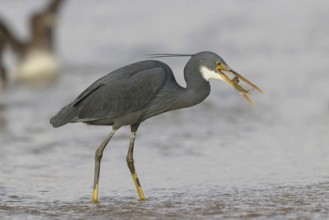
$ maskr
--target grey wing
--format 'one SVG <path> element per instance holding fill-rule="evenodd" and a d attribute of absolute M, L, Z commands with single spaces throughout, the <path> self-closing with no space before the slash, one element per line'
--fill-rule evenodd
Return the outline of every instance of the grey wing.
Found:
<path fill-rule="evenodd" d="M 51 118 L 50 123 L 55 127 L 59 127 L 71 122 L 85 121 L 89 121 L 102 118 L 117 117 L 123 114 L 138 110 L 149 102 L 161 88 L 166 80 L 172 73 L 169 67 L 165 64 L 159 61 L 147 60 L 128 65 L 112 72 L 104 76 L 97 80 L 86 89 L 71 103 L 60 110 L 55 116 Z"/>
<path fill-rule="evenodd" d="M 95 86 L 88 91 L 88 93 L 76 100 L 73 105 L 78 110 L 76 121 L 89 121 L 108 118 L 115 118 L 139 110 L 152 101 L 155 96 L 165 83 L 167 75 L 164 69 L 160 67 L 154 68 L 135 73 L 131 77 L 119 80 L 112 80 L 108 81 L 104 84 L 100 84 Z"/>
<path fill-rule="evenodd" d="M 161 68 L 164 72 L 166 70 L 165 69 L 170 71 L 170 68 L 165 64 L 161 62 L 152 60 L 145 60 L 147 61 L 142 61 L 125 66 L 114 71 L 102 77 L 97 80 L 81 93 L 81 94 L 70 104 L 75 105 L 100 87 L 106 85 L 110 85 L 115 86 L 114 84 L 122 80 L 127 80 L 135 74 L 148 70 Z"/>

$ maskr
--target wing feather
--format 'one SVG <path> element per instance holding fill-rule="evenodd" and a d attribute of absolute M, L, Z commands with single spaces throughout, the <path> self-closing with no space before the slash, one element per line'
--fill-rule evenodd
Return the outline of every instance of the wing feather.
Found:
<path fill-rule="evenodd" d="M 144 70 L 131 75 L 127 78 L 112 80 L 108 80 L 101 84 L 89 89 L 85 94 L 77 98 L 74 105 L 78 110 L 78 120 L 86 121 L 100 119 L 111 118 L 115 118 L 141 109 L 152 101 L 152 100 L 165 83 L 166 79 L 166 73 L 164 69 L 160 67 L 155 67 L 155 68 Z"/>

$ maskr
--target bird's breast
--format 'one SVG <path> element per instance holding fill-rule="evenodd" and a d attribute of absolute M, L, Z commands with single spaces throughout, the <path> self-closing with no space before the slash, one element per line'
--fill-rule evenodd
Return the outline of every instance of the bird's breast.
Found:
<path fill-rule="evenodd" d="M 44 80 L 53 78 L 58 74 L 59 68 L 58 62 L 54 54 L 46 51 L 31 51 L 18 62 L 14 70 L 13 76 L 14 80 L 21 81 L 25 81 Z"/>

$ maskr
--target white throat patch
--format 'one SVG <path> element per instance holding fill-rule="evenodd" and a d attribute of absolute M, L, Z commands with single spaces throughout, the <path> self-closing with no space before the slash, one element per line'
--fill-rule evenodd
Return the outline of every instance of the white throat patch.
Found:
<path fill-rule="evenodd" d="M 201 66 L 200 69 L 201 74 L 203 78 L 207 81 L 210 81 L 208 80 L 213 79 L 225 81 L 220 74 L 214 71 L 209 69 L 205 66 Z"/>

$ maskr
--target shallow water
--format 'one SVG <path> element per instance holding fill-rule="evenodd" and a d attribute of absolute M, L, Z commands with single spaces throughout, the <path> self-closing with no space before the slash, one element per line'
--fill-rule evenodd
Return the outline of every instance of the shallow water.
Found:
<path fill-rule="evenodd" d="M 97 5 L 88 1 L 72 0 L 67 4 L 60 22 L 59 37 L 59 52 L 63 65 L 61 76 L 53 84 L 34 87 L 13 85 L 0 96 L 0 217 L 6 219 L 103 219 L 107 218 L 120 219 L 266 219 L 327 219 L 329 215 L 329 94 L 327 90 L 329 79 L 329 47 L 327 23 L 329 15 L 326 11 L 327 1 L 316 1 L 311 5 L 306 1 L 251 1 L 247 4 L 240 1 L 180 1 L 174 5 L 167 3 L 153 3 L 151 12 L 146 0 L 130 8 L 123 2 L 100 1 Z M 229 65 L 248 78 L 266 92 L 263 96 L 256 93 L 251 97 L 257 104 L 253 107 L 229 87 L 221 82 L 212 82 L 212 94 L 201 104 L 192 108 L 166 113 L 143 123 L 137 134 L 135 153 L 135 163 L 147 200 L 139 202 L 125 159 L 129 141 L 129 128 L 120 129 L 105 151 L 103 159 L 100 183 L 100 203 L 96 205 L 91 202 L 94 165 L 94 151 L 111 128 L 72 124 L 56 129 L 50 126 L 49 119 L 63 106 L 74 99 L 88 85 L 111 70 L 143 58 L 146 53 L 171 52 L 189 53 L 202 50 L 210 50 L 220 53 Z M 21 20 L 43 1 L 35 1 L 28 5 L 23 1 L 5 1 L 0 9 L 4 17 L 9 17 L 23 37 L 24 32 Z M 182 69 L 187 59 L 166 59 L 173 69 L 179 82 L 183 84 Z"/>

